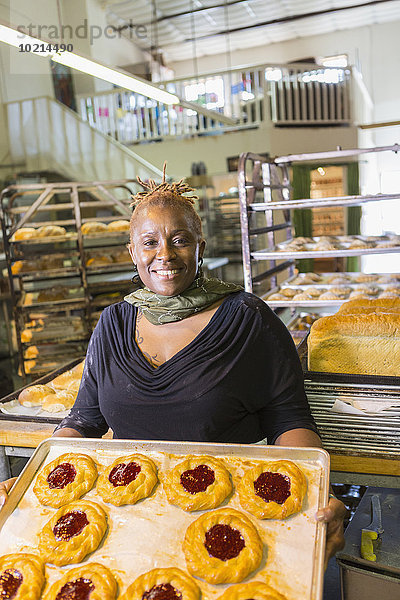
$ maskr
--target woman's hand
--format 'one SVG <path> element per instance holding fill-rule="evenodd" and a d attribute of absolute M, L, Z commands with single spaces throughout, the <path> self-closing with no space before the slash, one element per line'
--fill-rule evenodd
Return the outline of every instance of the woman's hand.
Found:
<path fill-rule="evenodd" d="M 0 483 L 0 508 L 3 506 L 8 496 L 8 493 L 15 482 L 17 478 L 13 477 Z"/>
<path fill-rule="evenodd" d="M 326 571 L 329 559 L 335 555 L 337 551 L 343 549 L 345 543 L 343 522 L 347 514 L 347 510 L 343 502 L 336 498 L 330 497 L 329 500 L 328 506 L 321 509 L 316 513 L 316 520 L 318 521 L 327 523 L 327 532 L 324 567 Z"/>

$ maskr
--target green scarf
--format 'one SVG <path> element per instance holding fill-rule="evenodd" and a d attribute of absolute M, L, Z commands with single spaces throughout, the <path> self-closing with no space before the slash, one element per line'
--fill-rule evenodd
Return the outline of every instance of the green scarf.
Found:
<path fill-rule="evenodd" d="M 192 284 L 180 294 L 175 296 L 165 296 L 154 293 L 149 288 L 145 287 L 139 289 L 126 296 L 124 300 L 140 309 L 151 324 L 158 325 L 181 320 L 205 309 L 223 297 L 235 292 L 242 291 L 243 287 L 235 284 L 227 283 L 214 278 L 208 278 L 200 276 L 194 280 Z"/>

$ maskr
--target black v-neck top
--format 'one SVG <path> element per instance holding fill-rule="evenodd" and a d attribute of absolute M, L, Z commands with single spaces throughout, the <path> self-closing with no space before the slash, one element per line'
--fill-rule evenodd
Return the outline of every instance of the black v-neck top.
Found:
<path fill-rule="evenodd" d="M 304 390 L 302 371 L 294 344 L 289 333 L 281 321 L 261 299 L 247 292 L 238 292 L 228 296 L 218 308 L 205 328 L 185 347 L 163 364 L 155 369 L 144 357 L 135 340 L 135 325 L 137 309 L 126 301 L 111 305 L 104 310 L 90 340 L 81 384 L 75 405 L 59 427 L 72 427 L 86 437 L 100 437 L 111 427 L 115 438 L 161 440 L 251 443 L 267 438 L 272 444 L 281 433 L 298 427 L 316 430 Z"/>

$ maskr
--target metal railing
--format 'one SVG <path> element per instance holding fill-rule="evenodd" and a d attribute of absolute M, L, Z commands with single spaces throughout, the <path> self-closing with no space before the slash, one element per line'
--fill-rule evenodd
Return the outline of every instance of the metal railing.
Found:
<path fill-rule="evenodd" d="M 170 106 L 125 90 L 115 90 L 99 94 L 78 96 L 81 119 L 88 121 L 90 125 L 124 144 L 129 144 L 169 138 L 213 134 L 240 128 L 258 127 L 262 122 L 272 122 L 275 126 L 322 125 L 347 125 L 351 121 L 350 99 L 352 68 L 325 67 L 307 64 L 283 65 L 269 64 L 233 69 L 223 72 L 206 73 L 195 77 L 184 77 L 160 83 L 160 87 L 178 95 L 182 100 L 179 105 Z"/>

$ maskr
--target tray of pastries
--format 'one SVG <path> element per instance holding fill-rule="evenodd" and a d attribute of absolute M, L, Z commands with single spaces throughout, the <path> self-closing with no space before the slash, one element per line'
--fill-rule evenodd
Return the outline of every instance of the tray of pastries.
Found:
<path fill-rule="evenodd" d="M 16 230 L 10 239 L 10 242 L 17 243 L 39 244 L 73 240 L 77 240 L 77 233 L 75 232 L 67 231 L 64 227 L 57 225 L 50 224 L 37 227 L 22 227 Z"/>
<path fill-rule="evenodd" d="M 12 416 L 23 419 L 32 418 L 37 421 L 46 420 L 51 417 L 55 418 L 57 422 L 67 415 L 74 403 L 80 386 L 84 365 L 84 361 L 75 359 L 66 366 L 64 358 L 64 365 L 59 369 L 42 377 L 34 382 L 0 400 L 0 411 L 3 415 Z"/>
<path fill-rule="evenodd" d="M 290 278 L 264 295 L 263 299 L 272 307 L 288 306 L 292 307 L 301 306 L 336 306 L 354 298 L 383 298 L 400 297 L 400 275 L 396 274 L 337 273 L 301 273 Z"/>
<path fill-rule="evenodd" d="M 367 236 L 359 235 L 307 237 L 297 237 L 278 244 L 272 249 L 267 249 L 256 251 L 252 253 L 253 258 L 266 259 L 277 258 L 277 252 L 280 258 L 284 259 L 289 258 L 312 258 L 356 256 L 363 254 L 372 254 L 381 253 L 400 252 L 400 235 L 391 234 L 382 236 Z"/>
<path fill-rule="evenodd" d="M 33 292 L 23 292 L 21 298 L 21 308 L 43 307 L 45 305 L 50 305 L 54 308 L 66 303 L 81 303 L 85 302 L 84 292 L 83 288 L 75 288 L 59 285 L 56 285 Z"/>
<path fill-rule="evenodd" d="M 43 442 L 36 450 L 11 491 L 8 501 L 0 512 L 0 581 L 11 581 L 16 588 L 30 578 L 31 600 L 94 596 L 103 600 L 150 598 L 202 600 L 259 598 L 273 600 L 320 600 L 322 596 L 325 526 L 314 519 L 315 512 L 327 502 L 329 479 L 329 456 L 324 450 L 315 448 L 288 448 L 258 444 L 252 445 L 53 438 Z"/>

